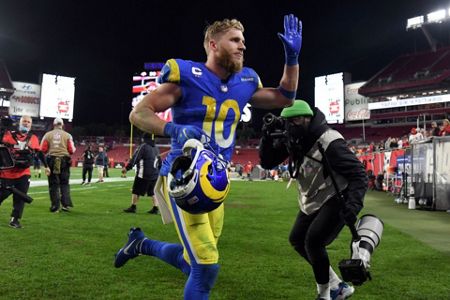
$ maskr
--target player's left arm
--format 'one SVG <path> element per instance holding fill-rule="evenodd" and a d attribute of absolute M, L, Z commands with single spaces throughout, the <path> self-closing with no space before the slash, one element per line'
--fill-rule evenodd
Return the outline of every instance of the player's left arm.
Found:
<path fill-rule="evenodd" d="M 284 34 L 278 33 L 278 35 L 283 44 L 285 52 L 285 64 L 283 74 L 278 88 L 259 88 L 254 94 L 250 102 L 255 108 L 270 109 L 285 107 L 292 105 L 296 95 L 299 76 L 298 56 L 299 56 L 302 44 L 302 22 L 298 20 L 298 18 L 291 14 L 284 17 Z"/>

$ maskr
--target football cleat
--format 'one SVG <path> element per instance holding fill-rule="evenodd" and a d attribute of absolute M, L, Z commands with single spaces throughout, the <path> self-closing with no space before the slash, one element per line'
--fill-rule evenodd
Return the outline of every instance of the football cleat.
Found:
<path fill-rule="evenodd" d="M 348 298 L 352 296 L 355 290 L 353 286 L 351 286 L 344 282 L 340 282 L 337 289 L 331 289 L 330 294 L 330 298 L 333 300 L 343 300 Z"/>
<path fill-rule="evenodd" d="M 18 229 L 22 228 L 22 227 L 20 223 L 18 218 L 16 218 L 12 217 L 10 222 L 9 225 L 10 227 Z"/>
<path fill-rule="evenodd" d="M 228 163 L 211 150 L 205 149 L 202 143 L 198 140 L 190 139 L 183 145 L 183 155 L 178 156 L 173 162 L 168 178 L 168 191 L 169 195 L 176 203 L 178 207 L 192 214 L 206 213 L 215 209 L 220 206 L 228 194 L 230 187 L 227 168 Z"/>
<path fill-rule="evenodd" d="M 130 259 L 132 259 L 140 255 L 140 249 L 142 242 L 146 239 L 144 234 L 140 228 L 131 228 L 128 234 L 129 237 L 127 243 L 116 253 L 115 258 L 114 265 L 117 269 L 121 267 Z"/>

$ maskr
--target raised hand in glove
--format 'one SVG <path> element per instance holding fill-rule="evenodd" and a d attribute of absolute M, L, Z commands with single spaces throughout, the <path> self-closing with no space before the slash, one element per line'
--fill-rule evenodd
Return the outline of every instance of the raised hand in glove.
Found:
<path fill-rule="evenodd" d="M 296 17 L 292 14 L 284 16 L 284 34 L 278 33 L 278 36 L 282 42 L 284 47 L 285 53 L 286 64 L 290 66 L 298 64 L 298 56 L 299 56 L 302 44 L 302 22 Z"/>
<path fill-rule="evenodd" d="M 164 134 L 173 138 L 180 144 L 183 145 L 189 139 L 194 139 L 201 140 L 202 136 L 205 135 L 204 131 L 201 129 L 195 126 L 189 125 L 180 125 L 170 122 L 165 125 L 164 130 Z"/>

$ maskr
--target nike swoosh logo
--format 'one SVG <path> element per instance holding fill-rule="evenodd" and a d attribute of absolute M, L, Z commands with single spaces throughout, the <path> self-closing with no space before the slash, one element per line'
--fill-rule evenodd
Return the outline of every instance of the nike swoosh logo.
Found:
<path fill-rule="evenodd" d="M 133 245 L 136 240 L 136 239 L 132 241 L 128 246 L 124 248 L 123 252 L 125 253 L 123 254 L 130 255 L 130 253 L 128 253 L 128 249 L 129 251 L 132 246 L 133 248 Z"/>

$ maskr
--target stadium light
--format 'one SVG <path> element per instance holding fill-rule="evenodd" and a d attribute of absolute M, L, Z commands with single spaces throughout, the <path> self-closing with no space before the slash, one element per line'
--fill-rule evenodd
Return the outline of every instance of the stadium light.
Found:
<path fill-rule="evenodd" d="M 447 9 L 442 9 L 431 12 L 427 14 L 426 15 L 426 20 L 424 15 L 422 15 L 407 19 L 407 23 L 406 30 L 422 28 L 423 29 L 428 24 L 442 23 L 443 22 L 450 21 L 450 8 Z"/>
<path fill-rule="evenodd" d="M 446 10 L 444 9 L 440 9 L 442 10 L 435 11 L 427 14 L 427 22 L 430 23 L 438 23 L 444 21 L 444 20 L 446 17 Z"/>
<path fill-rule="evenodd" d="M 416 16 L 418 17 L 411 18 L 407 20 L 407 29 L 414 29 L 420 27 L 421 27 L 424 22 L 424 16 Z"/>

